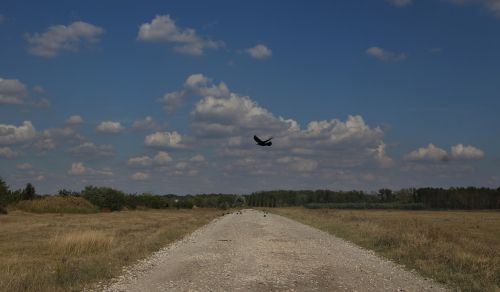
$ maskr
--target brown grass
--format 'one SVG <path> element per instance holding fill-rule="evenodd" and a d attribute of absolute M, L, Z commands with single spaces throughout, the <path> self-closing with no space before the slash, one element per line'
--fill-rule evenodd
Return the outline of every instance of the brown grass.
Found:
<path fill-rule="evenodd" d="M 60 196 L 47 196 L 40 199 L 30 200 L 24 200 L 17 203 L 8 209 L 16 209 L 28 212 L 41 213 L 95 213 L 99 212 L 99 209 L 91 203 L 85 199 L 81 197 L 69 196 L 64 197 Z"/>
<path fill-rule="evenodd" d="M 120 274 L 122 267 L 148 255 L 169 243 L 193 231 L 219 215 L 220 211 L 209 209 L 196 209 L 192 210 L 156 210 L 87 214 L 38 214 L 14 211 L 0 217 L 0 291 L 75 291 L 90 286 L 94 283 Z"/>
<path fill-rule="evenodd" d="M 279 208 L 268 210 L 275 213 L 289 217 L 346 239 L 366 248 L 374 250 L 381 255 L 400 263 L 411 269 L 415 269 L 423 275 L 464 291 L 500 291 L 500 212 L 488 211 L 483 212 L 479 211 L 470 212 L 464 211 L 394 211 L 372 210 L 337 210 L 325 209 L 313 210 L 302 208 Z"/>

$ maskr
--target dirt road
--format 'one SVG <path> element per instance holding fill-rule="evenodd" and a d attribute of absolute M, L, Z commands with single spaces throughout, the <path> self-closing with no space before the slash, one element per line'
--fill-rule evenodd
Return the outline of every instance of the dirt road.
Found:
<path fill-rule="evenodd" d="M 126 270 L 124 275 L 98 290 L 113 291 L 311 291 L 440 291 L 445 290 L 432 281 L 423 278 L 356 246 L 318 230 L 277 215 L 268 214 L 264 217 L 263 211 L 245 210 L 240 214 L 232 214 L 226 215 L 197 231 L 188 237 L 158 252 L 151 257 Z"/>

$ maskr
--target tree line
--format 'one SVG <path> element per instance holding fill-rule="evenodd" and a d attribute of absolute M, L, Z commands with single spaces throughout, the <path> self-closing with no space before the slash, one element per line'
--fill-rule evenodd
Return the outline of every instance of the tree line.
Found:
<path fill-rule="evenodd" d="M 323 207 L 336 208 L 370 209 L 370 208 L 397 209 L 500 209 L 500 188 L 469 187 L 434 188 L 430 187 L 424 188 L 406 188 L 395 191 L 386 188 L 382 189 L 375 193 L 370 193 L 362 191 L 302 190 L 298 191 L 290 190 L 282 190 L 255 192 L 248 196 L 247 200 L 249 206 L 256 207 L 272 207 L 305 206 L 311 208 L 319 208 Z"/>
<path fill-rule="evenodd" d="M 275 207 L 304 206 L 310 208 L 384 209 L 500 209 L 500 188 L 469 187 L 435 188 L 406 188 L 395 191 L 385 188 L 374 193 L 355 190 L 349 191 L 317 190 L 279 190 L 255 192 L 249 195 L 212 193 L 214 194 L 178 195 L 173 194 L 157 195 L 148 193 L 136 194 L 127 194 L 119 190 L 108 187 L 86 186 L 82 191 L 75 191 L 63 189 L 59 190 L 56 196 L 72 196 L 84 198 L 102 210 L 116 211 L 124 209 L 136 209 L 141 207 L 157 209 L 174 208 L 217 208 L 224 209 L 247 206 L 254 207 Z M 45 196 L 38 195 L 34 186 L 29 182 L 23 189 L 10 190 L 6 182 L 0 178 L 0 212 L 5 212 L 5 206 L 24 200 L 34 200 L 43 198 Z"/>

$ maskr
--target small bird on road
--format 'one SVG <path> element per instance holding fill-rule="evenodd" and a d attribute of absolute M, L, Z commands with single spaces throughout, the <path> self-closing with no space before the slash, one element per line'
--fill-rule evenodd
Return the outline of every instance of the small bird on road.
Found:
<path fill-rule="evenodd" d="M 269 138 L 270 139 L 264 140 L 264 141 L 260 139 L 260 138 L 255 135 L 254 134 L 254 139 L 257 144 L 257 145 L 262 146 L 271 146 L 272 144 L 271 139 L 273 139 L 273 137 Z"/>

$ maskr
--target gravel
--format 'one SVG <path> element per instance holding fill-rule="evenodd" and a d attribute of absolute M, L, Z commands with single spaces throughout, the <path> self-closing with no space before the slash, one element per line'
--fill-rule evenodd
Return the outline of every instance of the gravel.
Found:
<path fill-rule="evenodd" d="M 313 228 L 280 216 L 250 209 L 240 212 L 222 216 L 183 239 L 174 243 L 132 266 L 124 269 L 123 275 L 97 287 L 96 291 L 294 291 L 445 291 L 444 287 L 420 276 L 353 244 Z"/>

